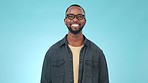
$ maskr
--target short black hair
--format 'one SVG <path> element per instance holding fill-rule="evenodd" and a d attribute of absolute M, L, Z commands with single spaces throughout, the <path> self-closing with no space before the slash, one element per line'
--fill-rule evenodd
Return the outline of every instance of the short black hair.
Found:
<path fill-rule="evenodd" d="M 77 4 L 73 4 L 71 5 L 66 9 L 65 16 L 67 12 L 70 7 L 75 6 L 80 7 L 83 11 L 85 15 L 85 10 L 79 5 Z"/>

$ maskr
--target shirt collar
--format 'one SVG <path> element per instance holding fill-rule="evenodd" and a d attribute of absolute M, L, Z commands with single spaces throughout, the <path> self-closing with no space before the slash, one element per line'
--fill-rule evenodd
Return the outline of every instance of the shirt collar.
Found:
<path fill-rule="evenodd" d="M 60 46 L 62 47 L 64 45 L 68 45 L 67 36 L 69 34 L 65 34 L 67 35 L 62 39 Z M 87 41 L 89 41 L 83 34 L 84 40 L 84 46 L 89 46 L 89 42 Z"/>

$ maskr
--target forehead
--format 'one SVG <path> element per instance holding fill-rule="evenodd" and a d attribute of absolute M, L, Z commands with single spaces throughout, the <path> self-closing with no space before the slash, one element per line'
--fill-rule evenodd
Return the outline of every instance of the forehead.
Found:
<path fill-rule="evenodd" d="M 68 9 L 67 14 L 84 14 L 84 12 L 82 8 L 75 6 L 73 6 Z"/>

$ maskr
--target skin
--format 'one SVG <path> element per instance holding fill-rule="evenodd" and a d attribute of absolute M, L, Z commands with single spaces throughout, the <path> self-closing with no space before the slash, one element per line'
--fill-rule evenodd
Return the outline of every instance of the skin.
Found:
<path fill-rule="evenodd" d="M 72 46 L 79 47 L 77 46 L 82 46 L 84 42 L 84 40 L 83 36 L 82 31 L 78 32 L 80 33 L 74 34 L 69 31 L 68 32 L 68 36 L 67 37 L 68 43 Z M 84 26 L 85 26 L 86 20 L 87 19 L 79 20 L 76 18 L 72 19 L 74 20 L 68 20 L 70 19 L 66 18 L 64 20 L 65 25 L 73 30 L 78 30 Z M 73 6 L 69 8 L 66 14 L 72 14 L 76 15 L 79 14 L 83 14 L 84 16 L 84 14 L 83 10 L 79 7 L 75 6 Z M 71 25 L 74 24 L 79 24 L 79 26 L 75 27 Z"/>

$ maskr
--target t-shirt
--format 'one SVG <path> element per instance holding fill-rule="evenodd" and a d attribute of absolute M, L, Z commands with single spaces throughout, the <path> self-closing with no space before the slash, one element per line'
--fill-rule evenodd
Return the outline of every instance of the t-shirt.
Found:
<path fill-rule="evenodd" d="M 70 48 L 72 53 L 73 61 L 73 69 L 74 79 L 74 83 L 78 83 L 78 79 L 79 65 L 79 61 L 80 51 L 83 46 L 84 45 L 77 47 L 76 47 L 69 45 Z"/>

